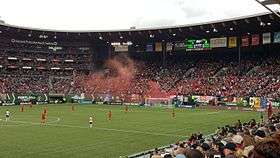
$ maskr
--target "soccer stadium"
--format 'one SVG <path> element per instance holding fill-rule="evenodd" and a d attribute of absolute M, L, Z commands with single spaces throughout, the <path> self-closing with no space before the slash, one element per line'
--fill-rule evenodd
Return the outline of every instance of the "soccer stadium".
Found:
<path fill-rule="evenodd" d="M 24 12 L 14 9 L 4 16 L 4 12 L 0 11 L 0 148 L 0 157 L 9 158 L 157 158 L 280 158 L 280 0 L 248 0 L 260 9 L 243 15 L 228 13 L 232 16 L 222 17 L 218 15 L 211 15 L 214 19 L 206 20 L 193 14 L 208 14 L 197 6 L 186 7 L 186 13 L 193 12 L 189 16 L 189 22 L 177 23 L 154 23 L 145 27 L 131 25 L 124 29 L 109 29 L 105 29 L 73 30 L 69 24 L 65 29 L 55 29 L 46 22 L 39 26 L 22 24 L 9 22 L 9 14 L 16 13 L 16 19 L 24 18 Z M 58 7 L 62 15 L 68 2 L 64 0 L 64 6 L 54 4 L 52 9 L 42 4 L 40 10 L 33 6 L 26 10 L 39 15 L 41 11 L 50 13 Z M 158 8 L 172 1 L 156 1 L 145 1 L 145 5 L 157 4 Z M 101 7 L 100 17 L 105 19 L 108 11 L 114 17 L 114 12 Z M 223 8 L 222 1 L 213 1 L 209 8 Z M 134 11 L 120 0 L 110 3 L 115 4 L 120 3 L 127 12 Z M 191 0 L 176 1 L 176 6 L 190 5 Z M 16 3 L 13 1 L 13 6 L 23 9 L 25 1 Z M 245 8 L 250 6 L 242 6 L 241 1 L 227 3 Z M 118 25 L 118 19 L 107 20 L 109 24 Z M 190 21 L 194 16 L 202 21 Z M 208 2 L 198 0 L 195 4 Z M 179 21 L 180 16 L 172 18 Z M 135 15 L 123 14 L 123 17 Z M 86 11 L 90 13 L 89 9 L 81 9 Z M 61 24 L 67 21 L 65 17 Z M 7 10 L 3 2 L 3 9 Z M 87 8 L 91 6 L 82 4 Z M 249 10 L 239 9 L 245 12 Z M 97 21 L 92 25 L 98 25 Z"/>

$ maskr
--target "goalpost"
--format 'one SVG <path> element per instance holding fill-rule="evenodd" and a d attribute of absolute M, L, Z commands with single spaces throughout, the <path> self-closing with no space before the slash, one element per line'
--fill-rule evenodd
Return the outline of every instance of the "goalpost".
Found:
<path fill-rule="evenodd" d="M 156 107 L 172 107 L 172 99 L 170 98 L 146 98 L 145 101 L 145 106 Z"/>

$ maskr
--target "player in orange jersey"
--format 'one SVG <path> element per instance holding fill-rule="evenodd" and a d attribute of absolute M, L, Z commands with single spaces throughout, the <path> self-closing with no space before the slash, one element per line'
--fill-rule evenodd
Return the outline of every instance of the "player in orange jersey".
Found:
<path fill-rule="evenodd" d="M 125 107 L 125 111 L 127 114 L 128 110 L 128 105 L 126 105 Z"/>
<path fill-rule="evenodd" d="M 47 110 L 48 112 L 47 107 L 44 107 L 43 113 L 46 114 L 47 114 Z"/>
<path fill-rule="evenodd" d="M 108 119 L 111 120 L 112 118 L 112 113 L 111 109 L 108 113 Z"/>
<path fill-rule="evenodd" d="M 173 109 L 172 113 L 172 117 L 175 118 L 175 110 Z"/>
<path fill-rule="evenodd" d="M 20 107 L 20 111 L 23 112 L 24 112 L 24 105 L 21 105 Z"/>
<path fill-rule="evenodd" d="M 41 114 L 41 123 L 42 125 L 46 123 L 47 118 L 47 114 L 43 112 Z"/>

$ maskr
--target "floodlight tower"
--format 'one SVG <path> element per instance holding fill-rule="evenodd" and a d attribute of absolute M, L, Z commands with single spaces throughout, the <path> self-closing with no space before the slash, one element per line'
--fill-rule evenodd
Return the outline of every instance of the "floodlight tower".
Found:
<path fill-rule="evenodd" d="M 256 0 L 256 1 L 268 10 L 273 13 L 280 18 L 280 0 Z"/>

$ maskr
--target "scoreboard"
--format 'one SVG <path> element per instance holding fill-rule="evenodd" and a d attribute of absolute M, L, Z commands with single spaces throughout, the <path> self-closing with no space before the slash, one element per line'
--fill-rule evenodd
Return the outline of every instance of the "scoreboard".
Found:
<path fill-rule="evenodd" d="M 205 50 L 209 50 L 210 48 L 210 44 L 209 40 L 205 39 L 186 39 L 185 43 L 186 49 L 186 51 L 196 51 Z"/>

